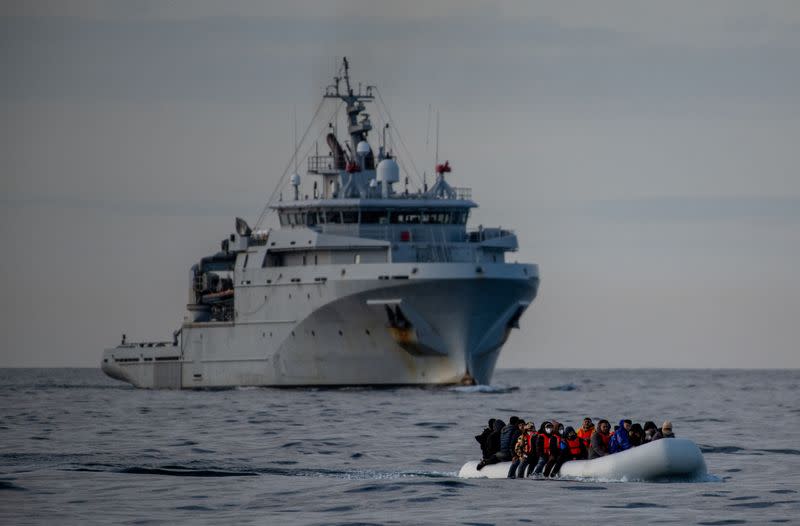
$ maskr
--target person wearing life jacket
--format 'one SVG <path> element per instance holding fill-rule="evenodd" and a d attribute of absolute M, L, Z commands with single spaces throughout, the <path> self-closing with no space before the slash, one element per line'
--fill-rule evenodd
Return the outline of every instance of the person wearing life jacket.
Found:
<path fill-rule="evenodd" d="M 537 476 L 541 475 L 549 457 L 547 456 L 550 449 L 550 442 L 553 432 L 553 427 L 552 423 L 548 421 L 544 421 L 541 425 L 537 433 L 536 442 L 536 450 L 537 460 L 534 468 L 532 474 Z"/>
<path fill-rule="evenodd" d="M 577 430 L 577 436 L 584 442 L 584 447 L 588 450 L 590 445 L 590 441 L 591 437 L 595 430 L 595 426 L 591 418 L 587 417 L 583 419 L 583 423 L 581 428 Z"/>
<path fill-rule="evenodd" d="M 519 425 L 521 433 L 516 440 L 513 451 L 513 459 L 506 478 L 517 478 L 518 470 L 522 463 L 526 461 L 527 457 L 527 452 L 530 432 L 533 431 L 533 423 L 527 423 L 523 420 L 520 420 Z M 521 474 L 518 478 L 524 478 Z"/>
<path fill-rule="evenodd" d="M 538 432 L 537 434 L 534 422 L 529 422 L 525 427 L 523 435 L 518 439 L 521 446 L 521 460 L 517 469 L 516 478 L 524 478 L 531 475 L 538 461 L 537 445 L 538 439 Z"/>
<path fill-rule="evenodd" d="M 609 454 L 617 453 L 631 448 L 628 432 L 632 425 L 632 421 L 628 419 L 621 419 L 618 428 L 613 434 L 609 442 Z"/>
<path fill-rule="evenodd" d="M 564 425 L 554 420 L 552 423 L 555 430 L 549 444 L 550 445 L 548 459 L 545 465 L 542 473 L 545 478 L 550 477 L 554 468 L 558 463 L 561 453 L 561 445 L 564 434 Z"/>
<path fill-rule="evenodd" d="M 560 453 L 557 461 L 550 473 L 551 478 L 557 476 L 560 471 L 561 466 L 566 462 L 572 460 L 585 459 L 587 455 L 586 449 L 583 442 L 578 436 L 574 429 L 571 426 L 566 428 L 565 432 L 560 445 Z"/>
<path fill-rule="evenodd" d="M 498 451 L 488 458 L 480 461 L 476 468 L 479 472 L 484 466 L 512 460 L 513 454 L 512 449 L 514 444 L 511 442 L 513 434 L 518 433 L 517 425 L 520 419 L 516 416 L 512 416 L 508 425 L 504 426 L 500 432 L 500 446 Z"/>
<path fill-rule="evenodd" d="M 610 427 L 608 420 L 602 419 L 598 422 L 597 429 L 593 434 L 590 440 L 590 444 L 588 452 L 588 458 L 590 459 L 598 458 L 609 454 L 609 442 L 611 438 Z"/>

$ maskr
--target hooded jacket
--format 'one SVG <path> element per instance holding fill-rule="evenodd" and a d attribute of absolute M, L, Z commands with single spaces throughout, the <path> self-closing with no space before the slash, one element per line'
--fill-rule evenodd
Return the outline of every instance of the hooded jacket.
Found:
<path fill-rule="evenodd" d="M 609 454 L 620 452 L 631 448 L 631 444 L 629 438 L 628 433 L 624 426 L 624 419 L 619 420 L 619 428 L 613 433 L 609 442 L 609 446 L 608 450 Z"/>
<path fill-rule="evenodd" d="M 515 444 L 515 441 L 519 433 L 519 430 L 517 424 L 508 424 L 501 429 L 500 446 L 500 451 L 508 453 L 509 455 L 513 455 L 513 448 Z"/>
<path fill-rule="evenodd" d="M 566 427 L 565 430 L 564 436 L 561 443 L 561 450 L 560 454 L 563 461 L 569 460 L 586 458 L 586 449 L 584 443 L 572 427 Z"/>
<path fill-rule="evenodd" d="M 502 420 L 498 419 L 494 423 L 494 429 L 487 439 L 487 458 L 491 456 L 500 451 L 500 442 L 502 429 L 505 427 L 505 423 Z"/>
<path fill-rule="evenodd" d="M 488 454 L 488 437 L 492 434 L 493 430 L 495 419 L 493 418 L 489 420 L 488 427 L 486 427 L 480 435 L 476 435 L 475 438 L 480 445 L 483 457 L 487 459 L 490 454 Z"/>

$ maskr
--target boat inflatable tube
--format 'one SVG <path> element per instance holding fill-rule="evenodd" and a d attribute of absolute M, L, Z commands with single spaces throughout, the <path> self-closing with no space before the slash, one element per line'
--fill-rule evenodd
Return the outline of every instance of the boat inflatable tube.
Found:
<path fill-rule="evenodd" d="M 679 438 L 667 438 L 652 442 L 618 453 L 590 460 L 575 460 L 564 463 L 560 470 L 560 477 L 629 481 L 649 481 L 665 479 L 697 479 L 706 475 L 707 469 L 702 453 L 696 444 L 690 440 Z M 505 462 L 486 466 L 478 472 L 476 460 L 465 463 L 457 475 L 461 478 L 506 478 L 511 462 Z"/>

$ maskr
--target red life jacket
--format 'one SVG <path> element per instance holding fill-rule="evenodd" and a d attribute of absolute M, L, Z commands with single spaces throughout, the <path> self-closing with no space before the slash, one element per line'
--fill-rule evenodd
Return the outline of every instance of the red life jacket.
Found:
<path fill-rule="evenodd" d="M 566 444 L 569 451 L 571 455 L 575 456 L 579 456 L 581 452 L 581 439 L 577 437 L 573 439 L 565 439 Z"/>
<path fill-rule="evenodd" d="M 611 434 L 610 433 L 606 434 L 605 433 L 597 432 L 603 442 L 607 450 L 611 438 Z"/>
<path fill-rule="evenodd" d="M 539 434 L 533 432 L 526 434 L 526 440 L 525 453 L 530 454 L 534 449 L 535 442 Z"/>
<path fill-rule="evenodd" d="M 545 433 L 541 435 L 543 439 L 543 451 L 539 453 L 543 456 L 546 456 L 550 454 L 550 442 L 553 437 L 552 435 L 549 435 Z"/>

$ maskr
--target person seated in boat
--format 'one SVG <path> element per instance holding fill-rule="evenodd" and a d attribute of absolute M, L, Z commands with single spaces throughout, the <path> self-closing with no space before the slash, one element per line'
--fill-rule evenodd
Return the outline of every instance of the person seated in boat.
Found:
<path fill-rule="evenodd" d="M 495 419 L 492 433 L 488 436 L 487 441 L 487 459 L 500 451 L 500 441 L 502 430 L 505 426 L 505 423 L 500 419 Z"/>
<path fill-rule="evenodd" d="M 538 462 L 539 455 L 537 450 L 538 444 L 538 434 L 535 425 L 532 421 L 526 425 L 525 434 L 520 438 L 524 440 L 524 447 L 523 451 L 524 455 L 523 459 L 520 464 L 517 473 L 517 478 L 524 478 L 530 476 Z"/>
<path fill-rule="evenodd" d="M 628 419 L 620 420 L 619 425 L 615 432 L 613 433 L 609 442 L 609 454 L 613 454 L 619 452 L 629 449 L 631 446 L 628 433 L 632 425 L 632 421 Z"/>
<path fill-rule="evenodd" d="M 519 438 L 524 434 L 524 430 L 526 423 L 524 419 L 519 419 L 517 423 L 517 430 L 520 432 L 512 434 L 511 439 L 512 462 L 507 475 L 508 478 L 515 478 L 517 468 L 521 459 L 519 452 L 517 448 L 519 442 Z"/>
<path fill-rule="evenodd" d="M 657 440 L 663 438 L 675 438 L 672 427 L 672 423 L 668 420 L 663 423 L 661 428 L 654 436 L 653 440 Z"/>
<path fill-rule="evenodd" d="M 583 441 L 584 447 L 588 450 L 590 443 L 591 437 L 595 430 L 595 426 L 591 418 L 587 417 L 583 419 L 582 427 L 576 431 L 579 438 Z"/>
<path fill-rule="evenodd" d="M 535 433 L 535 426 L 533 422 L 526 423 L 521 421 L 522 431 L 515 444 L 514 451 L 514 458 L 508 472 L 508 478 L 523 478 L 530 465 L 529 457 L 533 460 L 535 465 Z"/>
<path fill-rule="evenodd" d="M 643 442 L 648 443 L 652 441 L 658 429 L 656 425 L 653 421 L 646 421 L 643 428 L 644 432 L 644 438 Z"/>
<path fill-rule="evenodd" d="M 631 447 L 636 447 L 644 443 L 644 432 L 641 424 L 637 423 L 633 423 L 629 431 L 629 440 L 631 444 Z"/>
<path fill-rule="evenodd" d="M 474 437 L 479 444 L 482 452 L 482 459 L 487 459 L 490 455 L 488 452 L 488 439 L 494 429 L 494 425 L 495 419 L 491 417 L 488 421 L 488 427 L 485 428 L 481 434 Z"/>
<path fill-rule="evenodd" d="M 610 423 L 606 419 L 602 419 L 598 422 L 597 429 L 593 434 L 590 440 L 590 445 L 588 449 L 588 458 L 591 459 L 598 458 L 606 455 L 609 453 L 608 448 L 611 436 L 610 429 Z"/>
<path fill-rule="evenodd" d="M 536 442 L 536 451 L 537 459 L 532 474 L 540 476 L 549 458 L 550 444 L 550 440 L 553 434 L 553 427 L 552 423 L 548 421 L 544 421 L 541 425 L 537 433 Z"/>
<path fill-rule="evenodd" d="M 503 427 L 500 432 L 500 439 L 499 450 L 487 459 L 481 460 L 477 466 L 477 470 L 481 470 L 484 466 L 512 460 L 513 454 L 512 449 L 514 444 L 511 441 L 515 434 L 519 432 L 517 425 L 520 419 L 516 416 L 512 416 L 508 424 Z"/>
<path fill-rule="evenodd" d="M 565 462 L 587 458 L 587 452 L 583 442 L 578 436 L 573 427 L 569 426 L 565 430 L 564 436 L 560 444 L 560 450 L 558 459 L 550 473 L 551 478 L 558 475 L 561 467 Z"/>
<path fill-rule="evenodd" d="M 554 420 L 552 423 L 554 429 L 549 442 L 548 458 L 542 473 L 544 477 L 550 477 L 552 472 L 559 460 L 561 449 L 562 438 L 564 434 L 564 425 Z"/>

